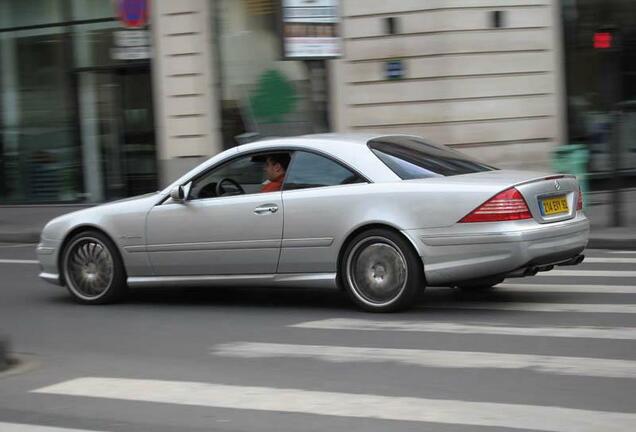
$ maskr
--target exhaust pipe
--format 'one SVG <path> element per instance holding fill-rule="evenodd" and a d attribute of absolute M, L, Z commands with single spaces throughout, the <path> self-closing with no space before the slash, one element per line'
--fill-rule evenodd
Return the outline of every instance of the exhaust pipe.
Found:
<path fill-rule="evenodd" d="M 554 265 L 541 265 L 543 266 L 537 266 L 536 268 L 538 273 L 539 272 L 549 271 L 552 270 L 554 267 Z"/>
<path fill-rule="evenodd" d="M 521 277 L 534 276 L 539 272 L 543 272 L 552 270 L 556 266 L 572 266 L 580 264 L 584 260 L 585 256 L 581 254 L 574 257 L 564 261 L 551 264 L 539 265 L 533 265 L 515 270 L 505 275 L 506 278 L 517 278 Z"/>

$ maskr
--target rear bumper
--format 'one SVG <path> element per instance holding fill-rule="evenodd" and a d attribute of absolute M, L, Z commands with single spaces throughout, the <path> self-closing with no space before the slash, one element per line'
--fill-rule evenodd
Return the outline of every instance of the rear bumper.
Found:
<path fill-rule="evenodd" d="M 550 224 L 541 224 L 531 221 L 523 221 L 500 224 L 489 223 L 457 224 L 450 230 L 443 233 L 439 230 L 408 230 L 404 232 L 416 246 L 423 261 L 426 280 L 429 285 L 446 285 L 458 282 L 507 274 L 530 264 L 548 264 L 565 260 L 581 253 L 587 244 L 589 235 L 589 220 L 580 212 L 574 219 Z"/>

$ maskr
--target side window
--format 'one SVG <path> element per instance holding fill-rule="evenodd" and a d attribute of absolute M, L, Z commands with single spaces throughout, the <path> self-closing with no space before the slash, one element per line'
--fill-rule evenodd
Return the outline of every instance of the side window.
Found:
<path fill-rule="evenodd" d="M 267 180 L 266 165 L 272 156 L 280 158 L 281 157 L 289 159 L 289 152 L 278 152 L 276 153 L 263 153 L 247 155 L 230 161 L 208 172 L 194 181 L 190 190 L 189 199 L 193 200 L 213 197 L 260 193 L 275 190 L 270 187 L 268 190 L 264 190 L 264 184 Z"/>
<path fill-rule="evenodd" d="M 339 185 L 365 182 L 366 181 L 350 170 L 330 159 L 313 153 L 299 151 L 295 154 L 284 184 L 284 190 L 290 190 L 319 187 Z"/>

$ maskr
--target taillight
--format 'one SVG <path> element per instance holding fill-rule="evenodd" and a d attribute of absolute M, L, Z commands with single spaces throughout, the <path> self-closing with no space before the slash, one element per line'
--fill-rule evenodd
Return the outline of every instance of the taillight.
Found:
<path fill-rule="evenodd" d="M 579 186 L 578 192 L 577 205 L 576 209 L 579 210 L 583 210 L 583 195 L 581 190 Z"/>
<path fill-rule="evenodd" d="M 510 188 L 496 195 L 474 210 L 458 222 L 460 223 L 487 222 L 506 221 L 528 219 L 532 217 L 526 202 L 520 192 L 514 188 Z"/>

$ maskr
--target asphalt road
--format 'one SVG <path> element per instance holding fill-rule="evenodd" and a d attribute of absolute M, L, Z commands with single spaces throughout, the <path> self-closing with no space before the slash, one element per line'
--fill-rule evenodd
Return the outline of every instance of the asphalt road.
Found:
<path fill-rule="evenodd" d="M 71 430 L 124 432 L 265 431 L 382 431 L 489 432 L 516 430 L 586 432 L 636 431 L 636 252 L 587 251 L 589 261 L 577 267 L 562 267 L 558 273 L 521 280 L 517 279 L 487 294 L 464 294 L 451 289 L 427 289 L 414 311 L 389 315 L 367 314 L 354 310 L 342 293 L 326 290 L 242 288 L 139 290 L 126 303 L 108 306 L 82 306 L 74 304 L 63 289 L 38 281 L 33 246 L 0 245 L 0 333 L 9 335 L 22 363 L 9 373 L 0 374 L 0 432 L 63 432 Z"/>

